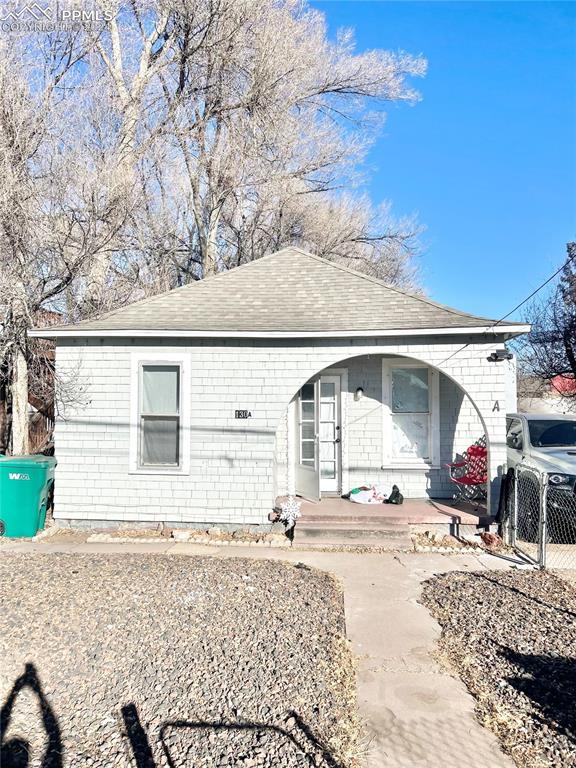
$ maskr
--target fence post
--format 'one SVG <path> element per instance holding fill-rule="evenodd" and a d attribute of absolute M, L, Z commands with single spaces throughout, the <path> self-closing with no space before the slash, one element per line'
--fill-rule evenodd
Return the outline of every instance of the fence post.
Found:
<path fill-rule="evenodd" d="M 547 473 L 541 473 L 539 487 L 540 491 L 539 496 L 539 519 L 538 542 L 538 562 L 541 569 L 546 569 L 546 563 L 547 526 L 547 507 L 548 485 L 548 477 Z"/>
<path fill-rule="evenodd" d="M 512 508 L 510 518 L 509 545 L 515 548 L 516 544 L 516 537 L 518 513 L 517 503 L 518 497 L 518 472 L 515 466 L 513 477 L 513 487 Z"/>

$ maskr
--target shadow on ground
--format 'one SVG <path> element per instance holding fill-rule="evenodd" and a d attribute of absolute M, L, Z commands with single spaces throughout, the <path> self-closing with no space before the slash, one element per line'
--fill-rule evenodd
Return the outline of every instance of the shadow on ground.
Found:
<path fill-rule="evenodd" d="M 187 736 L 198 744 L 203 742 L 213 745 L 218 749 L 218 741 L 223 744 L 233 742 L 235 736 L 243 736 L 243 746 L 238 749 L 237 757 L 240 765 L 245 765 L 250 758 L 255 757 L 263 748 L 261 742 L 263 737 L 271 744 L 291 751 L 300 764 L 303 758 L 307 759 L 305 764 L 320 766 L 324 768 L 342 768 L 341 764 L 337 761 L 295 712 L 289 712 L 288 719 L 293 721 L 290 728 L 285 728 L 260 722 L 246 721 L 229 722 L 174 720 L 163 723 L 160 729 L 160 740 L 169 768 L 176 768 L 189 762 L 180 762 L 169 742 L 176 734 L 185 740 Z M 152 751 L 145 731 L 140 722 L 137 709 L 133 703 L 121 708 L 127 734 L 136 763 L 137 768 L 156 768 Z"/>
<path fill-rule="evenodd" d="M 190 765 L 187 753 L 175 756 L 173 740 L 185 743 L 187 737 L 191 738 L 201 750 L 203 742 L 219 750 L 234 742 L 236 736 L 242 737 L 242 746 L 238 755 L 239 764 L 246 765 L 246 761 L 263 749 L 263 740 L 277 748 L 289 750 L 301 765 L 303 757 L 307 764 L 329 768 L 342 768 L 341 764 L 336 760 L 295 712 L 291 712 L 286 716 L 291 725 L 285 728 L 260 722 L 241 721 L 233 722 L 175 720 L 163 722 L 159 730 L 159 739 L 169 768 L 177 768 L 181 765 Z M 41 768 L 64 768 L 64 747 L 58 719 L 44 692 L 37 670 L 33 664 L 26 664 L 24 673 L 16 680 L 0 712 L 0 767 L 5 768 L 28 768 L 31 763 L 31 743 L 19 736 L 6 738 L 19 694 L 27 688 L 37 697 L 46 744 L 40 764 Z M 158 768 L 146 729 L 142 724 L 136 705 L 132 703 L 120 707 L 128 747 L 137 768 Z"/>
<path fill-rule="evenodd" d="M 539 606 L 559 614 L 563 614 L 570 619 L 576 619 L 576 612 L 553 603 L 547 602 L 533 595 L 531 595 L 515 586 L 504 583 L 496 578 L 484 573 L 471 573 L 470 577 L 488 582 L 499 588 L 505 589 L 520 598 L 525 599 Z"/>
<path fill-rule="evenodd" d="M 528 654 L 521 653 L 500 645 L 502 655 L 519 671 L 517 675 L 507 677 L 508 683 L 531 700 L 540 714 L 540 721 L 548 726 L 552 725 L 571 740 L 576 742 L 576 658 Z"/>
<path fill-rule="evenodd" d="M 29 761 L 30 744 L 24 739 L 18 737 L 5 739 L 11 721 L 13 710 L 18 696 L 23 690 L 28 689 L 37 697 L 41 714 L 43 728 L 47 737 L 47 741 L 40 768 L 62 768 L 63 743 L 57 717 L 45 695 L 36 669 L 33 664 L 26 664 L 24 673 L 16 680 L 0 712 L 0 767 L 5 768 L 27 768 Z"/>

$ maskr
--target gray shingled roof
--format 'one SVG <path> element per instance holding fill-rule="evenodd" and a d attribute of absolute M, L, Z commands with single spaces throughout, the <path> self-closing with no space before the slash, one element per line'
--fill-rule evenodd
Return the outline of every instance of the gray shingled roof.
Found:
<path fill-rule="evenodd" d="M 493 324 L 494 320 L 474 316 L 436 303 L 424 297 L 407 293 L 379 280 L 295 248 L 287 248 L 235 269 L 107 313 L 98 318 L 71 325 L 48 328 L 50 335 L 59 335 L 60 331 L 88 332 L 127 331 L 182 331 L 211 332 L 348 332 L 466 328 L 485 328 Z"/>

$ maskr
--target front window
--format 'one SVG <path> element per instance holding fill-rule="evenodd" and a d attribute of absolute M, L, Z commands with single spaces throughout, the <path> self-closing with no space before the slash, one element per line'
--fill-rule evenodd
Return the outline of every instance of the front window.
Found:
<path fill-rule="evenodd" d="M 144 467 L 158 466 L 167 467 L 180 467 L 180 365 L 152 365 L 144 364 L 141 368 L 139 411 L 140 437 L 139 466 Z"/>
<path fill-rule="evenodd" d="M 391 374 L 392 448 L 392 459 L 401 459 L 430 461 L 431 450 L 430 445 L 430 406 L 429 369 L 424 367 L 393 367 Z"/>
<path fill-rule="evenodd" d="M 531 444 L 535 447 L 576 447 L 576 420 L 535 420 L 529 419 L 528 424 Z"/>

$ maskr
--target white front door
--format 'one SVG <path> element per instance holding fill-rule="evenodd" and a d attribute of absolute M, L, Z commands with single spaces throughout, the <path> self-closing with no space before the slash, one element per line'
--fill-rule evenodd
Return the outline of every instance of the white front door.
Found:
<path fill-rule="evenodd" d="M 296 454 L 295 489 L 297 494 L 307 499 L 318 501 L 322 493 L 339 493 L 341 484 L 341 392 L 340 375 L 323 375 L 309 382 L 301 388 L 297 398 L 296 425 Z"/>
<path fill-rule="evenodd" d="M 320 491 L 328 493 L 339 493 L 341 489 L 341 411 L 340 402 L 341 388 L 339 375 L 324 375 L 320 377 L 319 396 L 319 447 L 320 469 Z"/>

